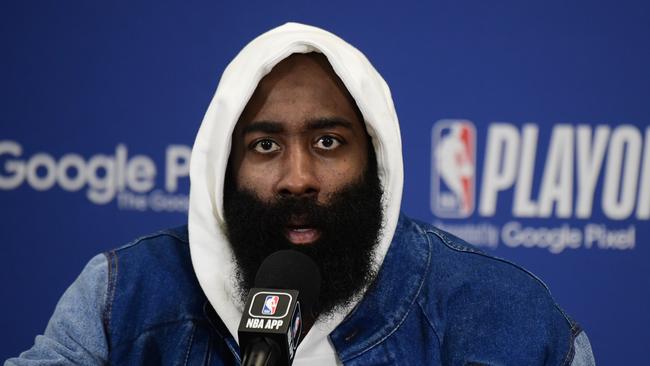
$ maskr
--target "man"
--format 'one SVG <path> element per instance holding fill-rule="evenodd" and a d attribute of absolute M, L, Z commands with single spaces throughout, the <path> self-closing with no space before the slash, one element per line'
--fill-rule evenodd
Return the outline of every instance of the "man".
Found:
<path fill-rule="evenodd" d="M 437 364 L 590 365 L 594 361 L 586 334 L 554 303 L 543 283 L 521 268 L 478 252 L 449 234 L 399 215 L 403 178 L 399 129 L 388 86 L 361 53 L 335 36 L 317 28 L 288 23 L 256 38 L 226 68 L 200 129 L 192 152 L 189 227 L 169 230 L 142 238 L 124 247 L 94 258 L 63 296 L 43 336 L 38 336 L 34 347 L 6 364 L 64 364 L 238 364 L 237 326 L 242 314 L 243 299 L 262 260 L 276 250 L 291 248 L 306 253 L 316 261 L 323 275 L 322 290 L 317 306 L 318 317 L 299 346 L 294 365 L 347 364 Z"/>

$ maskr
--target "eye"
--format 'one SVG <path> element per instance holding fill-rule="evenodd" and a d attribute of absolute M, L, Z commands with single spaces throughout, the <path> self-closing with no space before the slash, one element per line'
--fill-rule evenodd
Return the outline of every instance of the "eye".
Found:
<path fill-rule="evenodd" d="M 275 141 L 268 139 L 264 139 L 254 142 L 251 146 L 254 151 L 265 154 L 268 153 L 274 152 L 280 149 L 280 147 Z"/>
<path fill-rule="evenodd" d="M 335 137 L 326 135 L 319 138 L 316 142 L 316 147 L 320 149 L 327 150 L 332 150 L 340 146 L 341 145 L 341 141 Z"/>

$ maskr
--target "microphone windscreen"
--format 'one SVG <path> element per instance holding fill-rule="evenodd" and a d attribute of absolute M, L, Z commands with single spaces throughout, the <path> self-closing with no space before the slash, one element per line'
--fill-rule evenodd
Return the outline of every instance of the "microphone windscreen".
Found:
<path fill-rule="evenodd" d="M 320 290 L 321 277 L 317 264 L 308 256 L 300 252 L 293 250 L 283 250 L 272 253 L 264 260 L 258 270 L 255 279 L 255 287 L 260 288 L 291 289 L 299 291 L 298 299 L 305 314 L 312 314 L 314 306 L 317 300 Z"/>

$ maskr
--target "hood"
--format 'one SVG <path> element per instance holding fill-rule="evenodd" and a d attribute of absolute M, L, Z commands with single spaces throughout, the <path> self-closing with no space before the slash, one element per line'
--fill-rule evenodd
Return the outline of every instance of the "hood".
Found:
<path fill-rule="evenodd" d="M 234 279 L 236 271 L 232 250 L 225 234 L 225 222 L 223 212 L 223 191 L 225 174 L 231 147 L 231 136 L 242 111 L 262 78 L 278 63 L 292 54 L 318 52 L 325 55 L 332 67 L 356 102 L 364 118 L 367 131 L 372 140 L 378 162 L 378 173 L 384 191 L 382 201 L 384 216 L 382 235 L 376 250 L 376 265 L 380 266 L 391 242 L 399 216 L 403 182 L 402 148 L 398 121 L 388 86 L 379 74 L 362 53 L 335 35 L 315 27 L 294 23 L 287 23 L 255 38 L 238 54 L 226 68 L 203 120 L 193 147 L 190 166 L 189 234 L 191 255 L 195 273 L 206 296 L 233 336 L 237 339 L 237 329 L 242 313 Z M 326 337 L 345 317 L 356 303 L 326 319 L 319 319 L 299 346 L 294 364 L 323 352 L 323 344 L 329 344 Z"/>

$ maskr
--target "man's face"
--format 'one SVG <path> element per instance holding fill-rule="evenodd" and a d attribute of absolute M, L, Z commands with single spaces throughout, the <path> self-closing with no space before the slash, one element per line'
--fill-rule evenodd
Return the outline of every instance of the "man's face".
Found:
<path fill-rule="evenodd" d="M 231 166 L 237 188 L 252 192 L 263 201 L 269 202 L 280 197 L 314 197 L 319 204 L 326 204 L 334 193 L 351 184 L 360 180 L 367 164 L 368 137 L 353 100 L 326 60 L 322 55 L 308 54 L 296 54 L 282 61 L 261 81 L 242 114 L 233 134 L 231 156 Z M 321 234 L 317 228 L 309 227 L 301 217 L 294 217 L 285 230 L 285 237 L 293 244 L 308 244 L 317 240 Z"/>
<path fill-rule="evenodd" d="M 375 276 L 374 251 L 380 234 L 382 219 L 382 189 L 378 178 L 376 158 L 356 105 L 322 55 L 293 55 L 282 62 L 261 82 L 244 111 L 232 137 L 232 149 L 224 189 L 224 209 L 228 236 L 237 265 L 237 280 L 242 300 L 253 285 L 256 272 L 263 260 L 273 252 L 285 249 L 298 250 L 310 256 L 319 267 L 322 279 L 316 314 L 324 315 L 351 302 L 359 291 L 369 284 Z"/>

